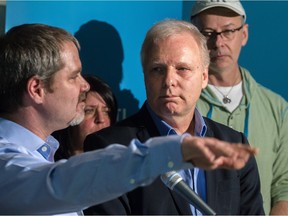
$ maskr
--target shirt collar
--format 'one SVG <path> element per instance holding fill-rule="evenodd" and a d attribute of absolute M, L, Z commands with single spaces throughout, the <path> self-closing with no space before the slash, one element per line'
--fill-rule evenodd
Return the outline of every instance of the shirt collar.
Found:
<path fill-rule="evenodd" d="M 159 118 L 156 114 L 151 108 L 147 102 L 146 101 L 146 105 L 147 109 L 153 120 L 156 125 L 156 126 L 159 131 L 161 136 L 165 136 L 173 134 L 177 134 L 173 127 L 172 127 L 167 123 L 163 120 Z M 204 137 L 206 133 L 207 129 L 207 127 L 203 118 L 200 112 L 196 108 L 194 112 L 195 122 L 195 133 L 194 135 L 202 137 Z"/>
<path fill-rule="evenodd" d="M 16 123 L 6 119 L 2 118 L 0 118 L 0 137 L 1 137 L 7 140 L 7 142 L 22 146 L 31 151 L 37 151 L 46 159 L 50 161 L 53 161 L 54 152 L 55 153 L 59 146 L 59 142 L 54 138 L 52 136 L 48 136 L 47 140 L 45 141 L 24 127 Z M 14 135 L 17 134 L 17 136 Z"/>

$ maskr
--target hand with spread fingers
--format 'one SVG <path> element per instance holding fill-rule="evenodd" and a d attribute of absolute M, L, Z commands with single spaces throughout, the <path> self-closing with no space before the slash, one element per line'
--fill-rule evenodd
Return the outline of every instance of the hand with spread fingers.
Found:
<path fill-rule="evenodd" d="M 188 136 L 183 139 L 182 148 L 182 152 L 184 160 L 188 162 L 192 162 L 193 165 L 206 170 L 212 170 L 217 168 L 234 169 L 240 169 L 244 167 L 251 155 L 255 155 L 258 153 L 258 149 L 244 144 L 230 143 L 213 138 L 202 138 L 198 137 Z"/>

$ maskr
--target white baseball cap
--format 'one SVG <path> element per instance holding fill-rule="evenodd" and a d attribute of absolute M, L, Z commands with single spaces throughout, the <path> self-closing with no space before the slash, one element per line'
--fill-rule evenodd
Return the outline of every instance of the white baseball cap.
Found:
<path fill-rule="evenodd" d="M 244 17 L 244 23 L 246 20 L 246 14 L 244 9 L 242 5 L 239 0 L 197 0 L 199 1 L 195 1 L 191 11 L 191 18 L 199 13 L 211 8 L 218 7 L 222 7 L 227 8 Z"/>

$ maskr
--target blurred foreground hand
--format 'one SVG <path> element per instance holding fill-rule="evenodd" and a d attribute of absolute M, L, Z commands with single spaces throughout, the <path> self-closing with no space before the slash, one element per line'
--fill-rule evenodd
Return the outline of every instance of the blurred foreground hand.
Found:
<path fill-rule="evenodd" d="M 183 139 L 182 145 L 182 149 L 183 159 L 187 162 L 191 162 L 195 166 L 207 170 L 212 170 L 217 168 L 234 169 L 240 169 L 244 167 L 248 160 L 250 156 L 256 155 L 258 153 L 258 149 L 251 146 L 247 144 L 235 143 L 231 143 L 223 141 L 213 138 L 205 138 L 190 136 L 188 136 Z"/>

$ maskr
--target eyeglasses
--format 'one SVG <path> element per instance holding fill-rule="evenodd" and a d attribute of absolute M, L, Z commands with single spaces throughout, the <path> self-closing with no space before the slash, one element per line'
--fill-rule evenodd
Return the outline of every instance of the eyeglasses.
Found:
<path fill-rule="evenodd" d="M 239 28 L 231 29 L 227 29 L 220 32 L 212 31 L 201 31 L 201 33 L 205 36 L 207 40 L 211 40 L 211 39 L 215 40 L 219 34 L 220 36 L 221 34 L 222 39 L 227 40 L 233 40 L 235 35 L 235 32 L 240 30 L 244 27 L 243 26 L 242 24 Z"/>

